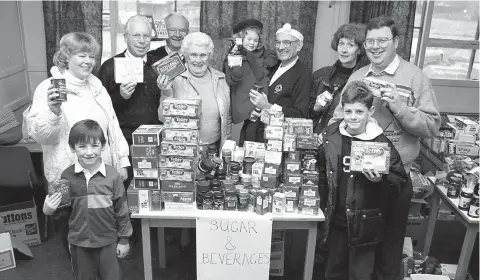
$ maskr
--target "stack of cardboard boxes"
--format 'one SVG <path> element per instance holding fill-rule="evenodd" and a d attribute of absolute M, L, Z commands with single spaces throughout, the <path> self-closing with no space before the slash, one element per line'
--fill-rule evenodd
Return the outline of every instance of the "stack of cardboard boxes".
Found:
<path fill-rule="evenodd" d="M 134 177 L 133 182 L 133 190 L 129 189 L 127 193 L 129 200 L 129 206 L 132 213 L 138 212 L 159 211 L 161 210 L 159 171 L 159 160 L 158 156 L 161 142 L 161 133 L 163 129 L 163 125 L 141 125 L 138 129 L 134 131 L 132 135 L 133 145 L 131 146 L 132 164 Z"/>
<path fill-rule="evenodd" d="M 162 110 L 165 120 L 160 152 L 160 177 L 162 189 L 161 193 L 165 211 L 192 210 L 196 209 L 195 200 L 195 176 L 196 160 L 199 150 L 199 135 L 201 108 L 201 99 L 186 100 L 171 98 L 167 98 L 162 105 Z"/>

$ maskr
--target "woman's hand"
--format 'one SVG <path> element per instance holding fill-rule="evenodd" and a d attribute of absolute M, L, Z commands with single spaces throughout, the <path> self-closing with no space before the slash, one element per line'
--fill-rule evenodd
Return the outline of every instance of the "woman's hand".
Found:
<path fill-rule="evenodd" d="M 47 195 L 44 202 L 43 211 L 45 215 L 51 215 L 55 212 L 59 205 L 61 201 L 62 195 L 60 192 L 58 192 L 51 195 Z"/>
<path fill-rule="evenodd" d="M 249 93 L 250 99 L 250 100 L 255 107 L 260 109 L 263 110 L 268 110 L 273 105 L 268 102 L 268 99 L 265 93 L 261 93 L 255 90 L 251 89 L 250 90 L 250 95 Z"/>
<path fill-rule="evenodd" d="M 171 87 L 171 82 L 168 81 L 168 76 L 164 75 L 159 75 L 157 79 L 157 85 L 160 90 L 164 90 L 172 88 Z"/>
<path fill-rule="evenodd" d="M 117 246 L 116 254 L 118 258 L 125 258 L 125 257 L 128 253 L 130 249 L 130 247 L 128 243 L 126 244 L 122 244 L 118 243 Z"/>
<path fill-rule="evenodd" d="M 59 97 L 58 90 L 52 85 L 50 85 L 47 91 L 47 104 L 52 112 L 56 115 L 59 116 L 61 112 L 61 104 L 63 102 L 56 99 Z"/>
<path fill-rule="evenodd" d="M 128 177 L 128 172 L 126 167 L 122 168 L 119 171 L 119 173 L 123 181 L 125 181 Z"/>

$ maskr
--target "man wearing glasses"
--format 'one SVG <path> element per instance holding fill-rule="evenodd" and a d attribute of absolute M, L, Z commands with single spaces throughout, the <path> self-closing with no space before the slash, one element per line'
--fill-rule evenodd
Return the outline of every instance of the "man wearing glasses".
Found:
<path fill-rule="evenodd" d="M 132 145 L 132 132 L 142 124 L 160 124 L 157 113 L 161 91 L 156 84 L 157 76 L 151 65 L 159 59 L 151 55 L 147 54 L 150 48 L 151 38 L 151 25 L 147 18 L 143 16 L 137 15 L 129 18 L 125 26 L 125 31 L 124 38 L 127 48 L 125 51 L 105 61 L 100 68 L 98 76 L 107 90 L 111 97 L 114 109 L 118 118 L 123 134 L 129 145 Z M 144 83 L 127 83 L 119 84 L 115 82 L 114 70 L 115 68 L 114 57 L 141 58 L 144 62 L 143 74 L 144 78 Z M 126 190 L 133 177 L 133 171 L 131 167 L 128 170 L 128 179 L 124 182 Z"/>
<path fill-rule="evenodd" d="M 312 74 L 304 64 L 299 59 L 298 54 L 303 46 L 303 35 L 298 31 L 292 28 L 290 24 L 287 23 L 276 32 L 276 36 L 275 47 L 279 62 L 274 68 L 269 77 L 269 85 L 267 93 L 261 92 L 251 89 L 250 92 L 250 100 L 256 108 L 263 110 L 268 110 L 275 104 L 277 108 L 281 108 L 285 117 L 294 118 L 306 118 L 308 113 L 309 101 L 309 97 L 312 81 Z M 263 135 L 261 126 L 257 131 L 257 135 Z"/>
<path fill-rule="evenodd" d="M 395 53 L 399 43 L 398 30 L 391 18 L 383 16 L 371 19 L 366 28 L 366 38 L 364 45 L 371 64 L 364 67 L 353 73 L 347 82 L 373 78 L 385 82 L 380 88 L 379 95 L 375 97 L 374 103 L 375 109 L 374 117 L 398 151 L 408 173 L 414 160 L 418 156 L 420 148 L 419 138 L 432 138 L 437 135 L 440 125 L 440 116 L 435 94 L 428 77 L 415 65 L 403 59 Z M 379 250 L 380 256 L 376 265 L 377 279 L 400 279 L 400 267 L 404 237 L 410 202 L 412 194 L 412 187 L 409 183 L 407 187 L 394 194 L 388 210 L 386 219 L 387 223 L 384 241 Z M 342 118 L 341 104 L 336 109 L 330 124 Z"/>
<path fill-rule="evenodd" d="M 168 34 L 168 38 L 166 41 L 166 45 L 153 50 L 148 53 L 160 59 L 161 59 L 173 52 L 179 52 L 182 42 L 184 38 L 189 32 L 189 22 L 184 16 L 177 13 L 170 14 L 164 19 Z"/>

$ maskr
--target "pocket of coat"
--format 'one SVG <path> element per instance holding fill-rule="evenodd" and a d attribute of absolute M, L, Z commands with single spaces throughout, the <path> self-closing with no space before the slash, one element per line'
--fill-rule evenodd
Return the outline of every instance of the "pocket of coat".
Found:
<path fill-rule="evenodd" d="M 353 246 L 360 246 L 371 245 L 380 243 L 383 239 L 383 235 L 385 224 L 383 215 L 379 209 L 372 209 L 368 210 L 360 210 L 356 212 L 356 219 L 357 226 L 353 225 L 355 229 L 351 244 Z"/>

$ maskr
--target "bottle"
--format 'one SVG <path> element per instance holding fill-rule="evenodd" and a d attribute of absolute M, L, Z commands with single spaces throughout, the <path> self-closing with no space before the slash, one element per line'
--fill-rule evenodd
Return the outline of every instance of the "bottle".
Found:
<path fill-rule="evenodd" d="M 222 185 L 220 181 L 216 179 L 212 179 L 214 180 L 211 180 L 210 185 L 210 190 L 214 193 L 223 191 L 222 190 Z"/>
<path fill-rule="evenodd" d="M 213 169 L 213 164 L 212 160 L 206 157 L 204 158 L 198 162 L 198 165 L 197 165 L 199 173 L 205 175 L 209 174 Z"/>
<path fill-rule="evenodd" d="M 214 210 L 224 210 L 225 199 L 223 193 L 221 192 L 216 192 L 213 194 L 214 204 Z"/>
<path fill-rule="evenodd" d="M 213 210 L 213 196 L 212 192 L 208 192 L 203 195 L 203 210 Z"/>
<path fill-rule="evenodd" d="M 217 151 L 217 146 L 214 144 L 210 144 L 209 146 L 208 144 L 207 151 L 207 157 L 211 159 L 214 157 L 216 157 Z"/>
<path fill-rule="evenodd" d="M 246 189 L 245 189 L 242 188 L 237 190 L 238 202 L 238 210 L 241 211 L 247 211 L 249 204 L 249 191 Z"/>
<path fill-rule="evenodd" d="M 473 218 L 479 218 L 480 214 L 480 202 L 478 194 L 479 193 L 475 194 L 474 194 L 472 199 L 467 215 Z"/>
<path fill-rule="evenodd" d="M 222 167 L 220 167 L 217 169 L 216 176 L 215 176 L 217 180 L 221 180 L 222 181 L 226 179 L 226 172 L 224 168 Z"/>
<path fill-rule="evenodd" d="M 465 187 L 461 189 L 458 205 L 458 207 L 460 210 L 467 211 L 469 210 L 470 205 L 473 195 L 473 190 Z"/>
<path fill-rule="evenodd" d="M 234 211 L 237 210 L 237 197 L 236 192 L 234 188 L 230 189 L 227 189 L 225 193 L 225 209 L 230 211 Z"/>
<path fill-rule="evenodd" d="M 203 202 L 205 194 L 209 192 L 210 190 L 210 184 L 208 181 L 204 180 L 200 181 L 197 181 L 197 191 L 196 198 L 197 208 L 199 209 L 203 209 Z"/>
<path fill-rule="evenodd" d="M 229 149 L 223 149 L 222 151 L 222 155 L 223 167 L 226 172 L 226 176 L 230 176 L 230 163 L 232 160 L 232 151 Z"/>
<path fill-rule="evenodd" d="M 258 83 L 254 83 L 252 87 L 255 90 L 260 93 L 264 92 L 263 91 L 263 87 L 262 84 Z M 252 122 L 256 122 L 259 118 L 259 116 L 255 114 L 251 114 L 249 120 Z M 254 111 L 258 113 L 259 115 L 261 112 L 262 111 L 258 108 L 254 108 Z"/>
<path fill-rule="evenodd" d="M 461 178 L 460 178 L 456 176 L 452 176 L 449 180 L 449 184 L 447 192 L 447 196 L 451 198 L 457 198 L 459 195 L 460 190 L 461 186 Z"/>
<path fill-rule="evenodd" d="M 230 173 L 231 179 L 235 185 L 238 181 L 239 183 L 240 164 L 238 162 L 234 162 L 232 161 L 230 165 Z"/>

